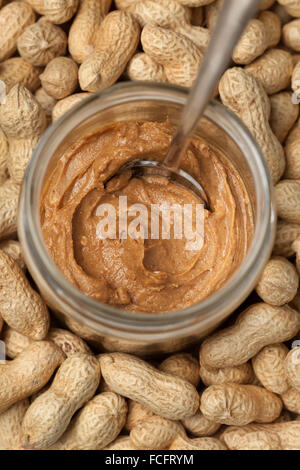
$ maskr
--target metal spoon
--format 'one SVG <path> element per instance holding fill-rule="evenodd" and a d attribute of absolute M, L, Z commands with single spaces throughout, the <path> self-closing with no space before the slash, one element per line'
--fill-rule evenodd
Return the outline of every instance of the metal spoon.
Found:
<path fill-rule="evenodd" d="M 202 115 L 214 92 L 219 80 L 230 62 L 234 48 L 243 32 L 248 22 L 255 14 L 260 0 L 224 0 L 220 14 L 209 45 L 206 51 L 202 64 L 188 98 L 180 119 L 177 131 L 173 138 L 165 158 L 163 162 L 149 161 L 134 161 L 122 166 L 118 173 L 131 170 L 132 176 L 163 176 L 186 187 L 194 192 L 208 209 L 208 198 L 202 186 L 189 174 L 178 167 L 190 143 L 191 137 Z"/>

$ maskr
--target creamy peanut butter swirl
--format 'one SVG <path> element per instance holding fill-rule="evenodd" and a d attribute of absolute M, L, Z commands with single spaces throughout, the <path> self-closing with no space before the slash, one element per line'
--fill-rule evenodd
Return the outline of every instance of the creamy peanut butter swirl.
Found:
<path fill-rule="evenodd" d="M 168 122 L 125 122 L 108 127 L 74 144 L 60 159 L 47 183 L 41 203 L 41 221 L 44 239 L 52 257 L 67 279 L 87 295 L 102 302 L 128 310 L 148 313 L 157 312 L 168 312 L 186 308 L 201 301 L 222 287 L 243 261 L 253 237 L 253 223 L 251 207 L 247 193 L 238 173 L 225 158 L 214 151 L 203 141 L 194 139 L 181 167 L 202 184 L 210 200 L 210 211 L 204 211 L 204 240 L 201 250 L 186 250 L 187 238 L 176 239 L 172 230 L 170 239 L 122 238 L 119 232 L 116 239 L 99 239 L 97 232 L 99 220 L 97 209 L 102 203 L 109 203 L 118 209 L 120 195 L 127 198 L 128 206 L 139 203 L 149 208 L 154 204 L 199 204 L 199 200 L 189 191 L 162 178 L 130 178 L 129 174 L 113 177 L 120 167 L 129 161 L 139 159 L 163 160 L 172 137 L 172 128 Z"/>

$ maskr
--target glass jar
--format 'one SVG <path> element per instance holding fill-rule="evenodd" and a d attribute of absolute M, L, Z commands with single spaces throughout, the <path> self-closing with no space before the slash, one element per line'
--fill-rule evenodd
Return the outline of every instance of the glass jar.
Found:
<path fill-rule="evenodd" d="M 218 102 L 212 100 L 199 124 L 196 134 L 205 139 L 211 146 L 224 154 L 238 170 L 248 191 L 253 208 L 255 225 L 254 237 L 247 256 L 239 268 L 223 287 L 204 301 L 184 310 L 165 314 L 148 314 L 128 313 L 89 298 L 68 282 L 50 257 L 43 239 L 40 223 L 39 208 L 43 188 L 57 161 L 66 149 L 80 138 L 109 124 L 122 121 L 161 121 L 168 119 L 176 125 L 186 99 L 188 90 L 166 84 L 122 83 L 90 97 L 68 112 L 50 127 L 39 142 L 28 167 L 21 193 L 19 209 L 19 234 L 28 268 L 48 305 L 71 330 L 100 348 L 139 354 L 150 354 L 177 351 L 207 335 L 231 314 L 244 300 L 254 287 L 271 251 L 274 239 L 276 220 L 273 204 L 271 179 L 264 159 L 256 142 L 239 119 Z"/>

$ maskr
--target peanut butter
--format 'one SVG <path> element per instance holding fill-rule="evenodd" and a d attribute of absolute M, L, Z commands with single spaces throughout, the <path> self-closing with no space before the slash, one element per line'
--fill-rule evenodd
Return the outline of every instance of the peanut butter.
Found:
<path fill-rule="evenodd" d="M 185 188 L 160 177 L 131 178 L 129 173 L 113 176 L 127 161 L 147 159 L 161 161 L 165 156 L 174 131 L 169 122 L 126 122 L 110 126 L 75 143 L 60 159 L 47 183 L 41 203 L 41 222 L 44 239 L 52 258 L 68 280 L 87 295 L 97 300 L 132 312 L 161 313 L 184 309 L 203 300 L 221 288 L 241 264 L 246 255 L 253 236 L 252 208 L 244 185 L 237 171 L 224 156 L 213 150 L 202 139 L 194 139 L 181 167 L 200 182 L 209 198 L 209 210 L 204 210 L 203 241 L 201 249 L 186 250 L 187 242 L 186 238 L 176 239 L 172 231 L 169 239 L 123 238 L 121 233 L 114 239 L 99 239 L 97 229 L 99 222 L 98 209 L 100 204 L 110 204 L 117 209 L 120 197 L 127 198 L 128 204 L 159 205 L 167 202 L 180 205 L 190 204 L 194 207 L 200 202 L 195 195 Z"/>

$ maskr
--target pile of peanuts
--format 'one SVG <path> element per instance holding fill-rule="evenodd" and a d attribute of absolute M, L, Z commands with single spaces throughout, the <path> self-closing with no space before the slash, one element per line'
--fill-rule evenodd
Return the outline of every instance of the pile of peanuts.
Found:
<path fill-rule="evenodd" d="M 227 326 L 214 333 L 196 349 L 169 356 L 161 362 L 146 362 L 138 357 L 118 352 L 97 355 L 83 339 L 60 327 L 28 277 L 17 235 L 16 219 L 19 191 L 29 159 L 40 137 L 49 125 L 86 96 L 109 87 L 120 79 L 167 82 L 190 87 L 194 81 L 223 0 L 114 0 L 48 0 L 0 1 L 0 85 L 5 85 L 7 99 L 0 103 L 0 339 L 5 343 L 7 361 L 0 365 L 0 445 L 2 449 L 105 450 L 300 450 L 300 123 L 299 114 L 300 92 L 300 0 L 261 0 L 261 9 L 256 18 L 250 21 L 234 52 L 231 65 L 220 81 L 216 98 L 238 115 L 261 146 L 272 175 L 279 218 L 274 251 L 245 310 L 232 316 Z"/>

